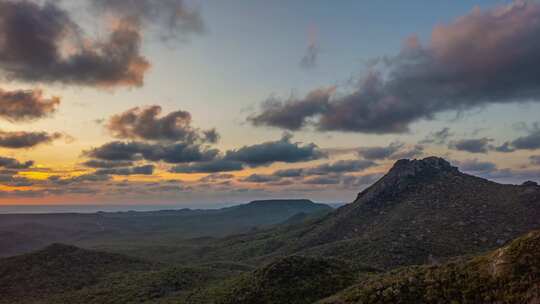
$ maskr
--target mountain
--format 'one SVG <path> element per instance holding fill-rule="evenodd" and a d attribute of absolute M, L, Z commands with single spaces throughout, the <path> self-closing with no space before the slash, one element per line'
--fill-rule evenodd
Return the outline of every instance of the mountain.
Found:
<path fill-rule="evenodd" d="M 442 158 L 431 157 L 420 160 L 399 160 L 388 173 L 370 187 L 360 193 L 354 202 L 344 206 L 321 218 L 291 227 L 280 227 L 255 233 L 227 238 L 200 257 L 210 259 L 223 258 L 246 260 L 256 263 L 285 255 L 298 254 L 339 258 L 362 262 L 380 269 L 390 269 L 401 266 L 442 261 L 454 256 L 481 252 L 493 249 L 520 235 L 540 227 L 540 187 L 532 182 L 521 185 L 505 185 L 462 173 Z"/>
<path fill-rule="evenodd" d="M 531 304 L 540 303 L 540 231 L 534 231 L 491 253 L 468 259 L 459 259 L 455 261 L 440 265 L 407 267 L 387 273 L 366 278 L 353 286 L 326 300 L 319 302 L 321 304 L 363 304 L 408 303 L 412 304 L 425 303 L 474 303 L 481 304 L 498 303 L 503 304 L 526 303 Z"/>
<path fill-rule="evenodd" d="M 298 214 L 306 214 L 310 216 L 319 216 L 329 212 L 333 209 L 327 205 L 314 203 L 308 200 L 268 200 L 266 201 L 256 201 L 246 204 L 221 209 L 201 210 L 182 209 L 145 212 L 101 212 L 90 214 L 67 213 L 63 214 L 10 214 L 0 215 L 0 256 L 7 256 L 28 252 L 56 242 L 73 244 L 87 248 L 122 251 L 126 250 L 137 251 L 136 244 L 145 245 L 151 243 L 155 246 L 165 246 L 174 245 L 183 240 L 204 237 L 220 237 L 231 234 L 243 233 L 256 229 L 266 228 L 280 223 Z"/>

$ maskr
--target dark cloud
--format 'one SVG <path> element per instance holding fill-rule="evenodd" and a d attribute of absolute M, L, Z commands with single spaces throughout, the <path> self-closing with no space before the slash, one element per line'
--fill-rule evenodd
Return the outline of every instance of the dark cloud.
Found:
<path fill-rule="evenodd" d="M 10 173 L 5 172 L 1 174 L 0 175 L 0 184 L 5 186 L 14 187 L 28 187 L 33 185 L 33 182 L 28 179 L 24 177 L 19 176 L 18 177 L 16 172 Z"/>
<path fill-rule="evenodd" d="M 7 79 L 34 82 L 45 82 L 107 87 L 122 86 L 139 86 L 143 84 L 144 75 L 150 65 L 146 59 L 140 55 L 140 45 L 141 41 L 140 24 L 135 20 L 127 18 L 115 20 L 109 33 L 101 40 L 94 40 L 84 34 L 84 30 L 72 19 L 68 12 L 59 7 L 56 2 L 49 1 L 42 5 L 34 2 L 26 1 L 15 1 L 1 0 L 0 5 L 0 62 L 0 68 Z"/>
<path fill-rule="evenodd" d="M 212 173 L 221 172 L 238 171 L 243 169 L 243 163 L 238 161 L 232 161 L 220 159 L 204 162 L 199 162 L 183 165 L 174 166 L 170 170 L 170 172 L 177 173 Z"/>
<path fill-rule="evenodd" d="M 159 118 L 162 111 L 161 107 L 157 105 L 143 107 L 145 108 L 136 107 L 120 114 L 115 115 L 110 118 L 106 128 L 116 137 L 123 139 L 163 140 L 172 141 L 180 141 L 188 143 L 192 143 L 196 141 L 207 141 L 211 143 L 216 143 L 219 137 L 215 129 L 204 131 L 191 127 L 192 118 L 190 113 L 186 111 L 177 111 L 171 112 Z"/>
<path fill-rule="evenodd" d="M 95 174 L 98 175 L 152 175 L 155 169 L 154 165 L 142 165 L 144 166 L 140 166 L 121 168 L 117 168 L 101 169 L 96 171 Z"/>
<path fill-rule="evenodd" d="M 253 174 L 251 174 L 251 175 L 241 180 L 244 182 L 257 183 L 262 183 L 275 182 L 280 180 L 282 178 L 281 177 L 273 175 Z"/>
<path fill-rule="evenodd" d="M 459 168 L 461 170 L 465 172 L 468 172 L 477 174 L 494 172 L 498 169 L 496 164 L 492 162 L 486 161 L 480 161 L 477 159 L 473 159 L 471 160 L 457 161 L 453 161 Z"/>
<path fill-rule="evenodd" d="M 230 174 L 212 173 L 214 174 L 210 174 L 200 179 L 201 182 L 213 182 L 227 180 L 234 178 L 234 175 Z"/>
<path fill-rule="evenodd" d="M 212 149 L 208 149 L 199 145 L 195 145 L 183 143 L 161 144 L 153 144 L 141 142 L 127 142 L 113 141 L 105 144 L 97 148 L 84 152 L 85 156 L 101 160 L 118 161 L 131 161 L 140 159 L 144 159 L 150 161 L 163 161 L 167 163 L 184 163 L 204 161 L 209 161 L 214 159 L 218 153 L 218 150 Z"/>
<path fill-rule="evenodd" d="M 299 177 L 303 175 L 305 169 L 299 168 L 295 169 L 284 169 L 273 172 L 273 175 L 281 177 Z"/>
<path fill-rule="evenodd" d="M 150 0 L 91 0 L 93 7 L 101 14 L 111 14 L 125 18 L 134 19 L 148 27 L 153 27 L 158 33 L 161 38 L 168 39 L 177 39 L 184 40 L 188 38 L 192 35 L 197 35 L 205 32 L 205 26 L 199 10 L 187 7 L 184 0 L 162 0 L 158 1 Z"/>
<path fill-rule="evenodd" d="M 220 136 L 216 129 L 214 128 L 215 129 L 206 130 L 202 131 L 203 135 L 203 140 L 209 143 L 210 143 L 214 144 L 218 142 L 220 138 Z"/>
<path fill-rule="evenodd" d="M 402 148 L 405 144 L 398 142 L 394 142 L 384 147 L 362 147 L 357 150 L 358 155 L 366 159 L 371 160 L 379 160 L 386 159 L 390 158 Z"/>
<path fill-rule="evenodd" d="M 446 127 L 438 131 L 430 133 L 426 138 L 421 141 L 420 140 L 420 144 L 436 144 L 441 145 L 446 143 L 449 138 L 453 136 L 453 135 L 448 127 Z"/>
<path fill-rule="evenodd" d="M 87 167 L 94 168 L 107 169 L 112 168 L 127 167 L 131 167 L 134 163 L 130 161 L 112 161 L 94 160 L 90 160 L 83 163 L 83 165 Z"/>
<path fill-rule="evenodd" d="M 307 118 L 327 111 L 330 104 L 330 99 L 336 88 L 332 87 L 330 88 L 318 89 L 309 93 L 305 100 L 299 100 L 292 98 L 286 101 L 282 101 L 275 98 L 271 98 L 265 101 L 262 105 L 262 110 L 259 114 L 250 116 L 248 119 L 251 123 L 257 126 L 265 125 L 278 127 L 293 131 L 301 129 L 307 123 Z"/>
<path fill-rule="evenodd" d="M 455 150 L 459 151 L 463 151 L 471 153 L 487 153 L 493 148 L 490 144 L 494 139 L 483 137 L 485 138 L 471 139 L 465 139 L 461 140 L 453 141 L 449 144 L 449 148 Z"/>
<path fill-rule="evenodd" d="M 25 148 L 32 148 L 42 144 L 47 144 L 53 141 L 63 137 L 63 134 L 59 133 L 35 132 L 26 132 L 22 131 L 14 132 L 8 132 L 0 131 L 0 147 L 16 149 Z"/>
<path fill-rule="evenodd" d="M 357 172 L 362 171 L 366 169 L 377 165 L 376 163 L 370 160 L 341 160 L 333 163 L 323 164 L 319 166 L 313 168 L 307 169 L 305 171 L 307 175 L 326 175 L 332 173 Z"/>
<path fill-rule="evenodd" d="M 373 133 L 400 133 L 407 132 L 411 123 L 424 119 L 434 119 L 435 115 L 447 111 L 462 111 L 495 103 L 534 102 L 540 100 L 540 80 L 537 76 L 540 65 L 538 34 L 540 30 L 540 3 L 532 1 L 517 1 L 508 5 L 486 10 L 476 9 L 447 25 L 439 25 L 433 30 L 429 44 L 423 46 L 415 36 L 407 40 L 401 52 L 396 57 L 385 57 L 374 64 L 363 81 L 350 91 L 340 93 L 324 90 L 316 90 L 303 98 L 294 98 L 287 101 L 274 100 L 269 104 L 264 104 L 260 112 L 248 118 L 253 124 L 272 126 L 291 130 L 295 130 L 307 125 L 313 125 L 316 129 L 324 131 L 343 131 Z"/>
<path fill-rule="evenodd" d="M 341 176 L 339 175 L 333 175 L 331 176 L 318 176 L 306 179 L 302 182 L 305 184 L 314 185 L 333 185 L 340 184 L 341 180 Z"/>
<path fill-rule="evenodd" d="M 0 117 L 12 122 L 26 121 L 30 121 L 49 116 L 56 111 L 58 106 L 60 103 L 60 98 L 56 97 L 44 98 L 42 90 L 25 90 L 5 91 L 0 88 Z"/>
<path fill-rule="evenodd" d="M 111 180 L 111 176 L 107 175 L 91 173 L 87 173 L 89 174 L 84 174 L 72 177 L 64 178 L 57 175 L 53 175 L 48 177 L 48 181 L 54 185 L 61 186 L 82 183 L 87 182 L 91 183 L 104 182 Z"/>
<path fill-rule="evenodd" d="M 10 169 L 26 169 L 32 167 L 35 163 L 32 161 L 21 162 L 13 158 L 5 157 L 0 157 L 0 166 L 1 168 Z"/>
<path fill-rule="evenodd" d="M 526 135 L 505 143 L 495 149 L 499 152 L 512 152 L 516 150 L 533 150 L 540 149 L 540 125 L 537 123 L 535 123 L 532 128 L 528 129 L 528 134 Z"/>
<path fill-rule="evenodd" d="M 271 141 L 249 146 L 245 146 L 239 149 L 227 151 L 224 158 L 226 160 L 242 162 L 252 167 L 269 165 L 274 162 L 283 162 L 290 163 L 310 161 L 326 157 L 326 154 L 321 151 L 314 143 L 303 145 L 291 142 L 291 137 L 289 134 L 285 134 L 279 141 Z"/>

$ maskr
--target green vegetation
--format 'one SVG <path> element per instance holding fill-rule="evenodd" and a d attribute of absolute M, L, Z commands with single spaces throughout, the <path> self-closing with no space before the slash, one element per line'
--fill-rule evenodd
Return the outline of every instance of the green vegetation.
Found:
<path fill-rule="evenodd" d="M 536 231 L 516 240 L 507 246 L 485 255 L 466 260 L 458 260 L 442 265 L 408 267 L 380 275 L 373 276 L 331 298 L 321 302 L 327 304 L 334 304 L 403 303 L 502 303 L 538 303 L 540 299 L 540 231 Z"/>
<path fill-rule="evenodd" d="M 122 303 L 250 304 L 313 303 L 351 304 L 380 303 L 540 303 L 540 232 L 534 232 L 509 243 L 513 239 L 540 227 L 540 188 L 537 184 L 502 185 L 461 173 L 442 159 L 430 158 L 420 161 L 399 161 L 386 176 L 360 194 L 354 202 L 328 214 L 328 208 L 307 201 L 257 202 L 241 206 L 210 211 L 195 210 L 83 215 L 51 215 L 38 222 L 25 222 L 20 231 L 1 234 L 7 239 L 28 240 L 28 231 L 46 241 L 49 234 L 63 237 L 72 233 L 76 244 L 113 253 L 108 253 L 57 244 L 37 252 L 0 260 L 0 304 Z M 214 229 L 239 230 L 239 234 L 203 236 Z M 99 219 L 105 230 L 87 233 L 97 225 L 82 219 Z M 199 237 L 188 238 L 191 232 Z M 210 221 L 195 225 L 195 221 Z"/>
<path fill-rule="evenodd" d="M 291 256 L 272 263 L 243 276 L 229 283 L 229 288 L 219 303 L 228 304 L 245 304 L 254 303 L 269 304 L 274 303 L 307 304 L 330 295 L 352 284 L 356 276 L 351 266 L 341 261 L 317 258 L 312 258 L 296 256 Z"/>

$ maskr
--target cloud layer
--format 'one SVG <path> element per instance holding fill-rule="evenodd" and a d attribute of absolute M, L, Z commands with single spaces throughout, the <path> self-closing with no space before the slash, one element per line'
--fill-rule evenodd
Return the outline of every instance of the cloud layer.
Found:
<path fill-rule="evenodd" d="M 305 97 L 286 100 L 272 100 L 264 103 L 260 112 L 247 119 L 255 125 L 262 125 L 294 130 L 310 125 L 321 131 L 339 131 L 373 133 L 401 133 L 409 131 L 410 124 L 423 119 L 433 119 L 435 115 L 447 111 L 461 111 L 490 104 L 533 101 L 540 100 L 540 82 L 537 76 L 540 65 L 538 34 L 540 30 L 540 3 L 522 1 L 488 10 L 475 9 L 470 13 L 457 19 L 450 24 L 437 26 L 433 31 L 429 45 L 422 45 L 416 37 L 409 38 L 398 56 L 385 58 L 372 67 L 360 84 L 351 90 L 337 93 L 333 88 L 314 90 Z"/>

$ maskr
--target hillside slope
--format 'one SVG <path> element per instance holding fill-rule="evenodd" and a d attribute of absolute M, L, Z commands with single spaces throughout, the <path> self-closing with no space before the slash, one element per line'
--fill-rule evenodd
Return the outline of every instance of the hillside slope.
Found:
<path fill-rule="evenodd" d="M 355 201 L 317 220 L 293 227 L 280 228 L 225 239 L 200 257 L 214 259 L 219 257 L 257 261 L 292 254 L 303 254 L 357 260 L 378 268 L 389 269 L 401 266 L 441 261 L 453 256 L 476 253 L 499 247 L 511 239 L 540 227 L 540 187 L 532 183 L 521 185 L 504 185 L 462 173 L 443 159 L 432 157 L 421 160 L 399 160 L 388 173 L 373 185 L 360 193 Z"/>
<path fill-rule="evenodd" d="M 375 275 L 320 303 L 329 304 L 369 304 L 402 303 L 406 304 L 437 303 L 496 303 L 505 304 L 526 303 L 531 304 L 540 303 L 540 231 L 535 231 L 515 240 L 508 245 L 488 254 L 469 259 L 465 261 L 461 260 L 441 265 L 408 267 L 380 275 Z"/>
<path fill-rule="evenodd" d="M 75 304 L 162 303 L 183 303 L 193 293 L 209 284 L 221 281 L 244 271 L 236 265 L 209 265 L 205 267 L 183 267 L 160 265 L 116 254 L 87 250 L 63 244 L 53 244 L 39 251 L 14 257 L 0 259 L 0 304 L 57 304 L 70 303 Z"/>

